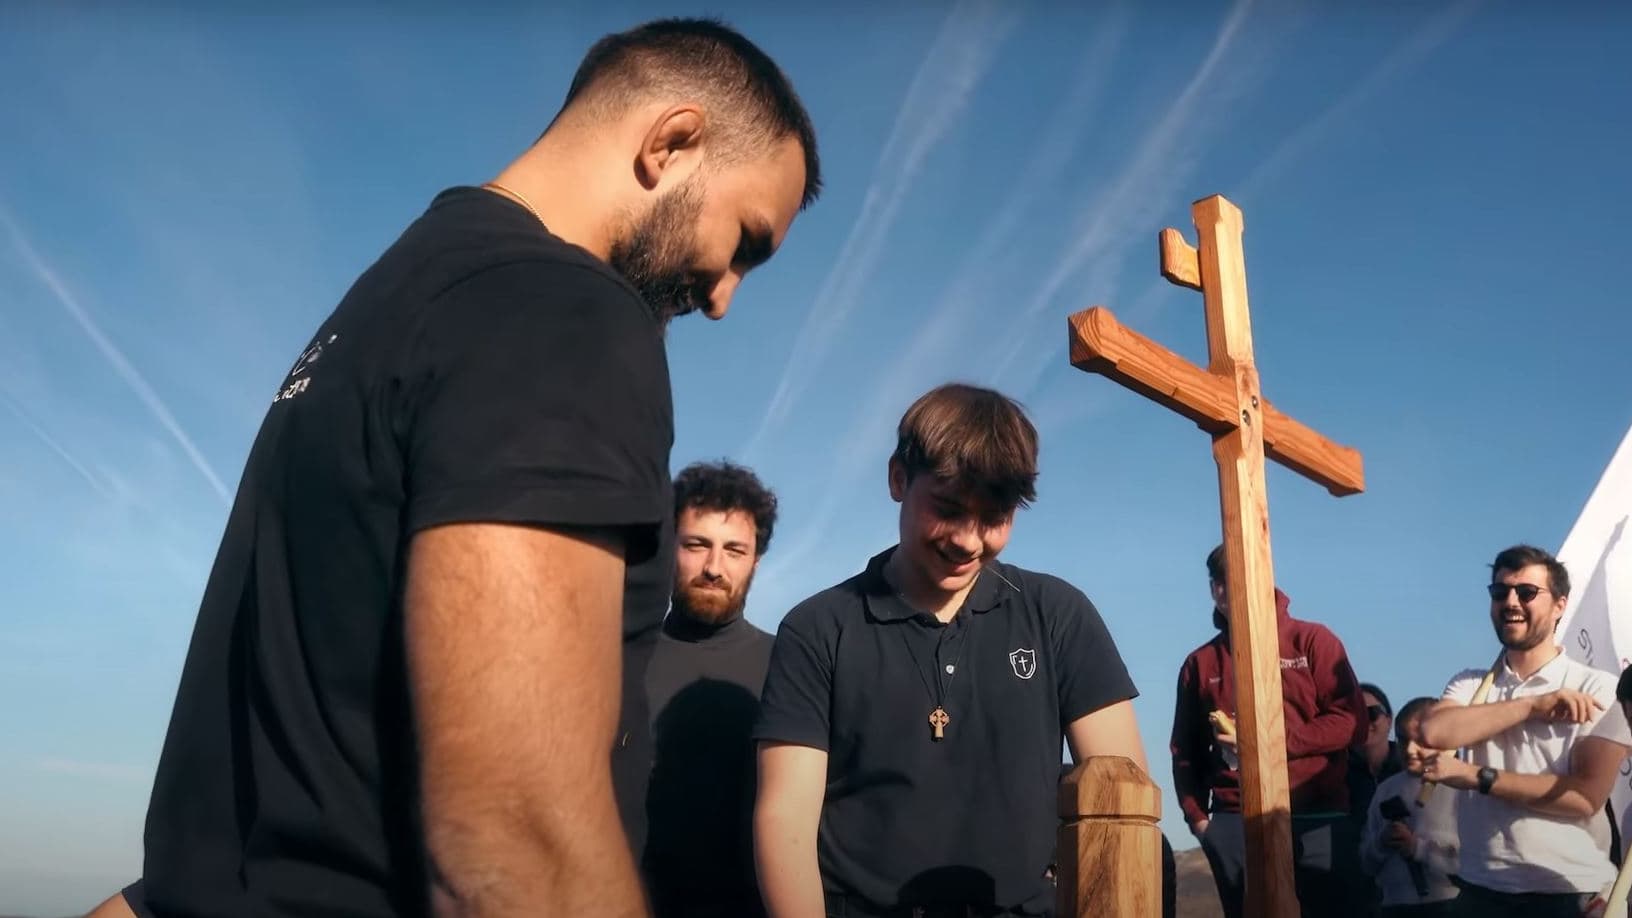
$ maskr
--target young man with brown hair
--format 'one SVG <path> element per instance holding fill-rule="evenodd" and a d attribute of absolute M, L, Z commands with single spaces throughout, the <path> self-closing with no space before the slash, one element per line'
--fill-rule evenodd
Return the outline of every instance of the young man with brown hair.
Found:
<path fill-rule="evenodd" d="M 1015 511 L 1035 498 L 1038 434 L 1018 404 L 995 391 L 957 384 L 938 387 L 915 402 L 899 423 L 897 447 L 888 464 L 888 492 L 900 505 L 898 545 L 873 557 L 864 572 L 810 598 L 788 613 L 777 634 L 755 735 L 759 742 L 760 784 L 755 816 L 757 870 L 767 909 L 776 918 L 828 916 L 1051 914 L 1055 892 L 1047 874 L 1055 848 L 1056 803 L 1063 736 L 1074 759 L 1109 753 L 1145 762 L 1131 703 L 1136 692 L 1108 630 L 1088 598 L 1063 580 L 996 561 L 1010 537 Z"/>

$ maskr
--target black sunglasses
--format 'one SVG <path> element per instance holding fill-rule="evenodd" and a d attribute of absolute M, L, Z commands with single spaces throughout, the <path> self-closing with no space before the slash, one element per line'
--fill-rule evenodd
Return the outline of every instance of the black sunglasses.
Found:
<path fill-rule="evenodd" d="M 1487 586 L 1487 591 L 1492 601 L 1497 602 L 1504 601 L 1507 597 L 1510 590 L 1516 592 L 1521 603 L 1529 603 L 1542 593 L 1550 591 L 1543 587 L 1527 583 L 1508 584 L 1500 583 L 1493 583 Z"/>
<path fill-rule="evenodd" d="M 1389 713 L 1382 705 L 1368 705 L 1366 709 L 1371 721 L 1376 721 L 1384 718 L 1390 716 Z"/>

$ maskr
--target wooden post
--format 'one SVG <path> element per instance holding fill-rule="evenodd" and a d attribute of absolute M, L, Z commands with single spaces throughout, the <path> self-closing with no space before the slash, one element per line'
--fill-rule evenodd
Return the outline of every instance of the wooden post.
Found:
<path fill-rule="evenodd" d="M 1098 756 L 1081 763 L 1061 782 L 1059 796 L 1061 819 L 1057 847 L 1058 867 L 1056 905 L 1058 918 L 1153 918 L 1162 914 L 1162 837 L 1158 824 L 1161 810 L 1159 789 L 1132 760 L 1119 756 Z"/>
<path fill-rule="evenodd" d="M 1360 492 L 1365 484 L 1360 453 L 1334 443 L 1272 408 L 1262 396 L 1254 359 L 1242 244 L 1243 222 L 1240 210 L 1219 195 L 1196 201 L 1192 208 L 1200 249 L 1189 246 L 1177 229 L 1166 229 L 1159 235 L 1161 272 L 1170 282 L 1203 292 L 1209 355 L 1206 371 L 1120 325 L 1100 306 L 1070 316 L 1071 360 L 1075 367 L 1105 376 L 1193 420 L 1212 436 L 1218 475 L 1236 699 L 1246 863 L 1245 913 L 1256 918 L 1293 918 L 1300 912 L 1294 888 L 1277 619 L 1264 472 L 1266 456 L 1321 484 L 1337 497 Z"/>

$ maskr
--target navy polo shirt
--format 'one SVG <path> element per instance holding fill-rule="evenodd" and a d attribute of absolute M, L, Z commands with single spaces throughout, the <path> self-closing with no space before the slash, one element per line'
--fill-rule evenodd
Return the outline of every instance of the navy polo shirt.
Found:
<path fill-rule="evenodd" d="M 828 773 L 817 851 L 825 890 L 885 906 L 954 903 L 1045 913 L 1053 907 L 1053 886 L 1044 874 L 1053 859 L 1063 732 L 1073 720 L 1138 694 L 1098 612 L 1083 593 L 1059 578 L 996 562 L 987 565 L 950 624 L 911 608 L 892 590 L 882 573 L 893 548 L 871 559 L 865 571 L 804 601 L 787 614 L 778 629 L 754 738 L 808 746 L 828 752 Z M 943 740 L 933 741 L 929 715 L 938 705 L 948 713 Z"/>

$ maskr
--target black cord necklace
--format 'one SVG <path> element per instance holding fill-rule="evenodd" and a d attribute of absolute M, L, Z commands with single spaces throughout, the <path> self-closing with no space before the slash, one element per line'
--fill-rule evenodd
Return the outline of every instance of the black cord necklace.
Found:
<path fill-rule="evenodd" d="M 956 678 L 959 663 L 969 639 L 967 635 L 960 636 L 958 649 L 951 662 L 947 666 L 949 678 L 942 680 L 940 668 L 935 670 L 935 684 L 933 688 L 924 673 L 924 668 L 904 629 L 899 633 L 929 698 L 934 706 L 928 717 L 928 722 L 932 729 L 931 740 L 937 742 L 945 738 L 945 729 L 952 721 L 945 708 L 945 698 L 952 682 Z"/>

